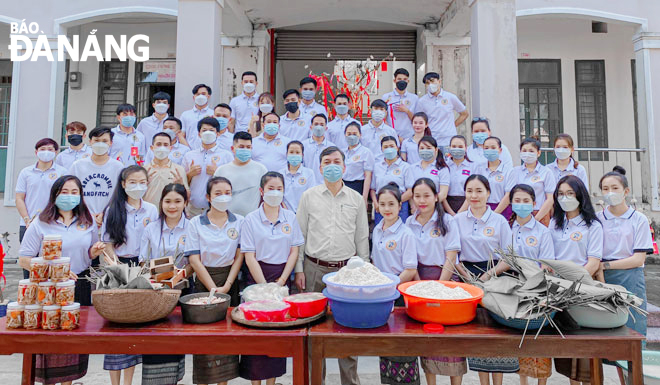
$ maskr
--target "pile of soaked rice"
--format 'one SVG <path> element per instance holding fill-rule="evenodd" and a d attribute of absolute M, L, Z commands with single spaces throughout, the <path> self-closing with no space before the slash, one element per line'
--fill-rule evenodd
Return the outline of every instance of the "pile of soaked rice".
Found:
<path fill-rule="evenodd" d="M 392 280 L 383 274 L 373 265 L 369 263 L 364 263 L 362 266 L 353 268 L 346 266 L 342 268 L 333 276 L 328 279 L 328 281 L 338 284 L 350 286 L 370 286 L 383 285 L 392 283 Z"/>
<path fill-rule="evenodd" d="M 424 281 L 410 286 L 406 291 L 406 294 L 424 298 L 445 300 L 458 299 L 467 299 L 472 298 L 472 295 L 461 287 L 450 288 L 437 281 Z"/>

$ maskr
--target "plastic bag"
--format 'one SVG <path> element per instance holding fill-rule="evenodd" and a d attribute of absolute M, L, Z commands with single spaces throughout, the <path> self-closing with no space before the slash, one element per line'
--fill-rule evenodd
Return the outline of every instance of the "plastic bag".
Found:
<path fill-rule="evenodd" d="M 244 289 L 241 295 L 244 302 L 248 302 L 258 300 L 274 300 L 281 301 L 285 297 L 289 295 L 288 287 L 284 286 L 279 286 L 277 283 L 271 282 L 272 283 L 258 284 L 251 285 Z"/>

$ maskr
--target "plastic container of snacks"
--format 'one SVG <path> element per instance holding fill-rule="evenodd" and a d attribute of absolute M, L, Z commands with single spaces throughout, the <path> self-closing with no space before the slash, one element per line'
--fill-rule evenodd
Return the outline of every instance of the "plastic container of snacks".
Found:
<path fill-rule="evenodd" d="M 42 310 L 42 306 L 35 304 L 25 306 L 24 314 L 24 318 L 23 325 L 25 329 L 36 329 L 40 328 L 41 324 Z"/>
<path fill-rule="evenodd" d="M 43 282 L 48 280 L 49 276 L 49 266 L 50 268 L 49 262 L 42 258 L 36 258 L 30 259 L 30 281 L 35 282 Z"/>
<path fill-rule="evenodd" d="M 282 301 L 270 300 L 260 300 L 243 303 L 238 306 L 244 313 L 246 320 L 252 320 L 264 322 L 281 322 L 285 321 L 286 316 L 290 309 L 290 305 Z"/>
<path fill-rule="evenodd" d="M 59 329 L 60 325 L 61 311 L 61 307 L 58 305 L 51 305 L 49 306 L 43 306 L 42 317 L 42 329 L 47 330 L 54 330 Z"/>
<path fill-rule="evenodd" d="M 18 293 L 17 302 L 22 305 L 28 305 L 35 304 L 37 295 L 38 285 L 36 282 L 32 282 L 28 279 L 24 279 L 19 281 L 18 288 Z"/>
<path fill-rule="evenodd" d="M 288 296 L 283 299 L 284 302 L 288 303 L 291 307 L 289 312 L 291 317 L 302 318 L 312 317 L 321 313 L 325 310 L 328 301 L 327 298 L 320 293 L 301 293 Z"/>
<path fill-rule="evenodd" d="M 80 315 L 80 303 L 75 303 L 66 306 L 62 306 L 61 311 L 61 320 L 60 325 L 62 330 L 72 330 L 79 327 Z"/>
<path fill-rule="evenodd" d="M 40 282 L 39 284 L 37 296 L 37 303 L 43 306 L 46 306 L 55 304 L 55 282 L 45 281 L 47 282 Z"/>
<path fill-rule="evenodd" d="M 55 304 L 62 306 L 70 305 L 74 303 L 75 289 L 75 281 L 71 280 L 56 283 L 55 288 L 56 293 L 55 298 Z"/>
<path fill-rule="evenodd" d="M 58 282 L 65 281 L 69 279 L 70 264 L 70 258 L 61 258 L 50 261 L 50 268 L 49 275 L 51 281 Z"/>
<path fill-rule="evenodd" d="M 7 306 L 7 314 L 6 327 L 9 329 L 14 329 L 23 327 L 24 307 L 16 302 L 10 302 Z"/>
<path fill-rule="evenodd" d="M 61 257 L 62 249 L 62 239 L 61 235 L 54 234 L 56 235 L 45 235 L 42 242 L 41 257 L 47 260 L 52 260 L 57 259 Z"/>

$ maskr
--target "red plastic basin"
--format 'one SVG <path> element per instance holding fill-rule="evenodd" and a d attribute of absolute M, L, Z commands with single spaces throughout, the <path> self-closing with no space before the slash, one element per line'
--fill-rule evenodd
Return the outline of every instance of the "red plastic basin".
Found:
<path fill-rule="evenodd" d="M 290 309 L 290 305 L 284 302 L 281 308 L 274 310 L 261 310 L 251 309 L 254 305 L 264 304 L 283 303 L 279 301 L 265 300 L 261 300 L 259 301 L 251 301 L 239 305 L 239 309 L 244 313 L 246 320 L 250 320 L 264 322 L 282 322 L 286 320 L 286 316 Z"/>
<path fill-rule="evenodd" d="M 283 301 L 291 306 L 289 313 L 291 317 L 298 318 L 306 318 L 315 316 L 323 312 L 327 306 L 328 300 L 326 297 L 319 293 L 302 293 L 285 297 Z M 320 297 L 322 298 L 307 300 L 302 300 L 306 297 Z"/>

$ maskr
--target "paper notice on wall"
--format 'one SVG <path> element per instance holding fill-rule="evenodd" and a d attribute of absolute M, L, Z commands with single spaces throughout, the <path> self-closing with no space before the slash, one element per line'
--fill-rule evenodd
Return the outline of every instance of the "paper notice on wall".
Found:
<path fill-rule="evenodd" d="M 150 73 L 146 77 L 144 81 L 147 82 L 170 83 L 175 83 L 176 67 L 176 62 L 174 61 L 158 60 L 160 61 L 148 61 L 143 64 L 143 73 Z"/>

